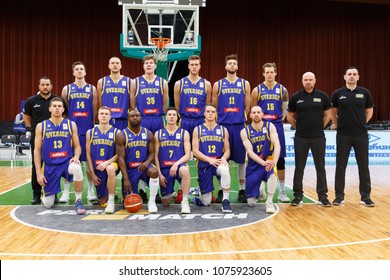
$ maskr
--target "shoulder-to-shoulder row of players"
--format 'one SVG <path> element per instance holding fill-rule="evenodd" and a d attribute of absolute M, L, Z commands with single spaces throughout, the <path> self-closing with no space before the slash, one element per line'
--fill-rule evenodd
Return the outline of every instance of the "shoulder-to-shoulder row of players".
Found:
<path fill-rule="evenodd" d="M 60 183 L 61 176 L 68 181 L 74 180 L 77 214 L 86 214 L 81 201 L 83 178 L 80 161 L 87 161 L 87 174 L 90 187 L 96 187 L 97 203 L 105 206 L 105 214 L 115 213 L 115 198 L 116 176 L 121 170 L 122 176 L 122 198 L 131 193 L 138 193 L 146 199 L 145 181 L 149 186 L 148 212 L 157 213 L 156 199 L 161 199 L 164 206 L 169 206 L 174 190 L 176 180 L 181 184 L 174 201 L 181 204 L 181 214 L 191 214 L 188 198 L 190 187 L 190 173 L 187 163 L 191 157 L 191 150 L 197 162 L 200 196 L 195 198 L 194 203 L 199 206 L 209 205 L 213 202 L 219 202 L 223 212 L 232 212 L 229 200 L 230 182 L 229 159 L 238 164 L 239 191 L 238 200 L 254 207 L 260 197 L 266 198 L 266 213 L 275 213 L 273 198 L 278 181 L 280 187 L 278 198 L 280 202 L 290 202 L 284 190 L 285 146 L 283 119 L 285 115 L 297 131 L 296 137 L 312 139 L 323 138 L 323 125 L 329 123 L 331 103 L 327 96 L 314 88 L 315 78 L 313 73 L 308 72 L 303 75 L 303 90 L 311 99 L 297 92 L 291 100 L 287 114 L 288 92 L 284 86 L 275 81 L 277 71 L 275 63 L 266 63 L 263 67 L 264 81 L 251 91 L 249 82 L 237 76 L 238 60 L 235 55 L 226 56 L 226 77 L 218 81 L 211 86 L 210 82 L 200 76 L 201 60 L 199 56 L 191 56 L 188 60 L 189 75 L 176 82 L 174 88 L 175 107 L 168 108 L 168 83 L 156 74 L 157 60 L 151 54 L 143 59 L 144 74 L 134 79 L 121 75 L 121 60 L 113 56 L 109 61 L 110 75 L 100 79 L 96 87 L 85 82 L 86 70 L 83 62 L 77 62 L 72 65 L 75 82 L 64 87 L 61 98 L 53 98 L 50 103 L 51 118 L 36 125 L 34 159 L 38 184 L 42 187 L 42 202 L 48 209 L 54 205 L 57 192 L 61 192 Z M 324 154 L 313 147 L 323 147 L 319 141 L 302 145 L 301 161 L 306 160 L 306 149 L 311 148 L 315 162 L 324 161 Z M 294 199 L 292 205 L 301 205 L 303 193 L 301 189 L 304 164 L 299 166 L 302 176 L 294 176 Z M 324 182 L 317 185 L 319 201 L 323 206 L 330 206 L 327 196 L 326 175 L 323 171 Z M 65 183 L 60 202 L 67 202 L 69 198 L 69 183 Z M 213 195 L 213 176 L 218 178 L 219 190 L 217 199 Z M 89 188 L 88 195 L 89 200 L 96 199 L 93 189 Z M 267 195 L 264 189 L 263 181 L 267 182 Z M 99 121 L 98 125 L 94 125 L 96 113 Z M 66 106 L 68 118 L 63 118 Z M 41 170 L 41 160 L 45 166 Z"/>

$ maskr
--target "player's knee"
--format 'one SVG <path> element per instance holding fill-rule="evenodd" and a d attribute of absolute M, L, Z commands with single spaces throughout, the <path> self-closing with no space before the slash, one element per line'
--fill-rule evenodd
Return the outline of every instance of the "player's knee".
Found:
<path fill-rule="evenodd" d="M 201 196 L 201 200 L 204 205 L 207 206 L 211 204 L 212 196 L 212 192 L 207 192 L 209 193 L 203 194 Z"/>
<path fill-rule="evenodd" d="M 173 194 L 169 194 L 167 195 L 166 195 L 162 197 L 161 198 L 162 202 L 164 206 L 169 206 L 172 195 Z"/>
<path fill-rule="evenodd" d="M 156 168 L 148 168 L 147 172 L 147 176 L 150 178 L 158 178 L 158 172 Z"/>
<path fill-rule="evenodd" d="M 223 176 L 230 176 L 229 169 L 229 167 L 225 165 L 219 165 L 217 169 L 220 175 Z"/>
<path fill-rule="evenodd" d="M 179 174 L 181 178 L 185 178 L 190 177 L 189 170 L 187 166 L 182 166 L 181 168 L 180 166 L 179 173 Z"/>
<path fill-rule="evenodd" d="M 81 167 L 79 164 L 76 164 L 72 162 L 69 166 L 68 170 L 69 174 L 73 175 L 75 181 L 82 181 L 83 179 L 83 175 Z"/>
<path fill-rule="evenodd" d="M 257 199 L 255 197 L 251 197 L 247 199 L 247 203 L 249 207 L 250 206 L 252 207 L 256 205 Z"/>
<path fill-rule="evenodd" d="M 52 208 L 55 202 L 55 195 L 50 195 L 52 196 L 43 197 L 42 200 L 43 205 L 47 208 Z"/>
<path fill-rule="evenodd" d="M 279 158 L 278 162 L 277 163 L 277 170 L 285 170 L 285 158 Z"/>
<path fill-rule="evenodd" d="M 114 176 L 116 176 L 116 170 L 115 166 L 114 166 L 111 164 L 106 167 L 106 171 L 109 177 Z"/>

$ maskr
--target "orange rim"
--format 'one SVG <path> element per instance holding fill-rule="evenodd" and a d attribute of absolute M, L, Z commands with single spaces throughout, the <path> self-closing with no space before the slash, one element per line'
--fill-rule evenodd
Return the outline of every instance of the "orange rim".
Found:
<path fill-rule="evenodd" d="M 162 38 L 158 37 L 156 38 L 152 38 L 150 39 L 152 44 L 154 44 L 158 49 L 162 49 L 164 47 L 168 44 L 171 43 L 172 40 L 169 38 Z"/>

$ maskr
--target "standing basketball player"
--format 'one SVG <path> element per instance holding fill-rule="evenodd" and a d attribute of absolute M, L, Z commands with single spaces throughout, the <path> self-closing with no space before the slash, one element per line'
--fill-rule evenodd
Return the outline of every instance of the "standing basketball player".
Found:
<path fill-rule="evenodd" d="M 205 123 L 195 128 L 193 132 L 193 153 L 197 159 L 198 175 L 198 180 L 201 193 L 200 202 L 195 204 L 208 206 L 212 201 L 212 193 L 214 189 L 213 182 L 213 177 L 216 176 L 220 182 L 223 191 L 222 210 L 224 212 L 232 212 L 229 200 L 230 184 L 231 180 L 229 170 L 229 166 L 227 161 L 230 155 L 229 136 L 227 129 L 216 123 L 217 111 L 216 107 L 210 104 L 211 105 L 206 105 L 204 116 L 205 116 Z"/>
<path fill-rule="evenodd" d="M 68 118 L 76 123 L 78 130 L 80 143 L 82 150 L 80 161 L 86 161 L 86 134 L 89 129 L 93 128 L 98 104 L 96 88 L 91 84 L 90 84 L 85 81 L 86 71 L 85 66 L 82 62 L 78 61 L 72 64 L 73 75 L 75 79 L 74 83 L 69 84 L 64 87 L 62 91 L 62 97 L 68 107 Z M 94 192 L 94 188 L 89 168 L 87 163 L 86 168 L 86 173 L 88 181 L 88 200 L 92 201 L 97 199 Z M 69 202 L 69 182 L 64 182 L 64 190 L 59 202 Z"/>
<path fill-rule="evenodd" d="M 160 77 L 154 74 L 157 67 L 157 61 L 154 55 L 148 55 L 144 57 L 143 62 L 144 75 L 135 78 L 132 82 L 130 101 L 131 99 L 131 108 L 136 109 L 140 112 L 142 119 L 142 126 L 154 133 L 158 130 L 164 128 L 164 113 L 168 105 L 168 85 L 167 81 Z"/>
<path fill-rule="evenodd" d="M 155 214 L 158 210 L 155 202 L 159 185 L 159 179 L 157 170 L 153 163 L 155 156 L 155 143 L 153 134 L 147 129 L 141 126 L 141 113 L 136 109 L 129 112 L 129 126 L 118 135 L 116 143 L 119 164 L 122 174 L 122 195 L 124 199 L 128 194 L 133 193 L 138 194 L 138 185 L 141 178 L 144 182 L 149 181 L 150 195 L 148 205 L 148 211 Z"/>
<path fill-rule="evenodd" d="M 110 58 L 108 67 L 110 70 L 110 75 L 99 79 L 97 86 L 98 101 L 99 101 L 98 107 L 106 106 L 109 107 L 112 113 L 112 117 L 110 122 L 116 127 L 122 130 L 127 127 L 128 116 L 128 112 L 130 104 L 130 94 L 131 78 L 121 75 L 120 71 L 122 67 L 121 60 L 117 57 Z"/>
<path fill-rule="evenodd" d="M 344 79 L 347 85 L 335 91 L 332 96 L 332 109 L 333 129 L 337 129 L 336 141 L 337 145 L 335 183 L 335 190 L 336 196 L 332 204 L 338 206 L 344 204 L 345 174 L 351 147 L 353 147 L 359 171 L 359 191 L 361 198 L 361 204 L 370 207 L 374 207 L 375 203 L 370 199 L 371 189 L 371 182 L 369 168 L 368 150 L 369 140 L 367 130 L 367 123 L 371 118 L 373 114 L 373 103 L 370 91 L 357 85 L 359 78 L 359 73 L 356 67 L 351 66 L 346 69 Z"/>
<path fill-rule="evenodd" d="M 118 170 L 117 158 L 115 141 L 119 130 L 111 125 L 109 123 L 111 116 L 111 112 L 109 108 L 103 105 L 98 112 L 98 116 L 99 124 L 91 129 L 88 130 L 86 136 L 86 153 L 87 161 L 93 182 L 96 188 L 99 204 L 104 207 L 105 205 L 105 214 L 111 214 L 115 212 L 115 199 L 116 177 Z"/>
<path fill-rule="evenodd" d="M 31 201 L 31 205 L 41 204 L 41 195 L 42 189 L 41 185 L 37 182 L 35 161 L 34 157 L 35 139 L 35 133 L 37 125 L 41 122 L 50 118 L 51 114 L 49 110 L 51 100 L 55 97 L 59 97 L 52 93 L 52 83 L 50 78 L 44 76 L 40 78 L 39 83 L 39 90 L 38 94 L 35 94 L 27 99 L 24 105 L 23 114 L 23 119 L 26 125 L 26 130 L 31 133 L 32 166 L 31 183 L 32 188 L 33 192 L 33 197 Z"/>
<path fill-rule="evenodd" d="M 188 197 L 190 185 L 190 176 L 189 169 L 186 163 L 190 159 L 191 147 L 189 137 L 189 133 L 185 130 L 177 126 L 178 116 L 178 111 L 174 108 L 168 108 L 166 114 L 167 124 L 165 128 L 161 129 L 155 133 L 156 148 L 155 151 L 155 163 L 159 174 L 160 184 L 160 191 L 164 206 L 169 206 L 170 200 L 174 189 L 175 179 L 180 183 L 183 194 L 183 198 L 181 204 L 181 214 L 187 214 L 191 213 L 188 200 Z"/>
<path fill-rule="evenodd" d="M 278 200 L 282 202 L 290 202 L 290 200 L 285 193 L 285 158 L 286 154 L 285 139 L 283 124 L 283 119 L 287 116 L 288 92 L 286 88 L 275 80 L 277 73 L 277 68 L 275 63 L 265 63 L 263 66 L 263 70 L 264 82 L 255 87 L 252 92 L 252 106 L 258 105 L 262 109 L 263 115 L 262 119 L 273 123 L 277 131 L 281 149 L 280 156 L 277 165 L 277 175 L 279 180 L 279 184 L 280 192 L 279 190 Z"/>
<path fill-rule="evenodd" d="M 226 127 L 229 133 L 229 143 L 232 148 L 231 151 L 230 160 L 235 161 L 238 165 L 239 190 L 238 199 L 241 202 L 246 202 L 245 185 L 245 168 L 246 152 L 240 137 L 240 131 L 245 127 L 246 117 L 249 113 L 251 100 L 251 90 L 249 82 L 241 78 L 237 77 L 238 65 L 238 58 L 235 54 L 226 56 L 225 61 L 225 68 L 227 72 L 227 76 L 214 84 L 211 101 L 218 109 L 218 123 Z"/>
<path fill-rule="evenodd" d="M 42 202 L 46 208 L 51 208 L 55 202 L 55 195 L 61 191 L 60 184 L 61 177 L 64 177 L 67 181 L 71 182 L 74 175 L 74 186 L 76 197 L 75 205 L 77 214 L 82 215 L 87 212 L 81 203 L 83 183 L 83 175 L 79 159 L 81 152 L 81 147 L 79 142 L 77 126 L 74 122 L 62 117 L 65 110 L 64 102 L 60 97 L 56 97 L 51 100 L 49 110 L 51 114 L 51 118 L 40 123 L 36 126 L 34 157 L 36 169 L 37 179 L 42 188 Z M 43 159 L 43 167 L 40 165 Z"/>
<path fill-rule="evenodd" d="M 174 95 L 175 107 L 179 112 L 181 120 L 180 121 L 180 127 L 188 131 L 190 135 L 190 141 L 192 144 L 192 135 L 194 128 L 204 123 L 204 113 L 206 104 L 211 102 L 211 83 L 198 75 L 201 68 L 201 59 L 198 55 L 193 55 L 188 58 L 188 63 L 189 75 L 176 82 L 174 88 Z M 175 203 L 180 203 L 182 200 L 182 190 L 178 190 L 177 196 L 175 199 Z"/>
<path fill-rule="evenodd" d="M 262 181 L 267 181 L 267 186 L 268 194 L 266 202 L 266 212 L 271 214 L 275 212 L 275 208 L 273 202 L 273 198 L 277 182 L 277 178 L 274 169 L 278 161 L 280 153 L 280 145 L 276 128 L 271 122 L 266 122 L 262 120 L 263 113 L 261 108 L 258 106 L 252 106 L 250 116 L 253 122 L 242 130 L 240 134 L 244 145 L 248 154 L 248 165 L 246 169 L 246 186 L 247 202 L 249 206 L 254 206 L 260 194 L 260 185 Z"/>

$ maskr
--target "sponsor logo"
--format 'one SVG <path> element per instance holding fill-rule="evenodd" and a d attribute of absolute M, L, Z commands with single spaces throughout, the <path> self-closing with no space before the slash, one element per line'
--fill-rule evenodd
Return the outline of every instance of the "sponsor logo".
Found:
<path fill-rule="evenodd" d="M 51 152 L 50 154 L 50 158 L 60 158 L 67 157 L 68 153 L 69 152 L 63 151 L 65 152 Z"/>
<path fill-rule="evenodd" d="M 234 213 L 221 213 L 221 204 L 213 204 L 208 207 L 201 207 L 191 204 L 191 214 L 180 214 L 180 205 L 171 204 L 168 208 L 158 203 L 158 213 L 149 213 L 145 205 L 136 213 L 130 213 L 121 206 L 116 204 L 117 209 L 114 214 L 106 215 L 103 208 L 96 208 L 91 205 L 86 205 L 87 212 L 86 215 L 77 215 L 73 205 L 64 206 L 56 205 L 51 209 L 47 209 L 43 206 L 32 207 L 30 206 L 22 206 L 16 207 L 11 215 L 16 220 L 25 224 L 47 230 L 98 235 L 160 235 L 183 234 L 208 231 L 224 230 L 224 229 L 248 225 L 276 215 L 278 211 L 272 215 L 265 213 L 265 204 L 259 204 L 254 207 L 250 207 L 245 204 L 233 204 Z"/>
<path fill-rule="evenodd" d="M 143 163 L 141 162 L 130 162 L 129 165 L 130 168 L 134 168 L 139 166 Z"/>
<path fill-rule="evenodd" d="M 110 108 L 113 113 L 120 113 L 124 110 L 122 108 Z"/>
<path fill-rule="evenodd" d="M 158 108 L 150 108 L 152 109 L 147 109 L 143 110 L 144 114 L 157 114 L 159 112 Z"/>
<path fill-rule="evenodd" d="M 186 108 L 186 112 L 191 112 L 198 113 L 202 110 L 199 108 Z"/>
<path fill-rule="evenodd" d="M 236 113 L 240 111 L 239 108 L 224 108 L 224 112 L 229 112 Z"/>
<path fill-rule="evenodd" d="M 88 117 L 88 112 L 74 112 L 73 115 L 75 117 Z"/>
<path fill-rule="evenodd" d="M 176 161 L 172 160 L 164 160 L 163 163 L 164 166 L 173 166 Z"/>

